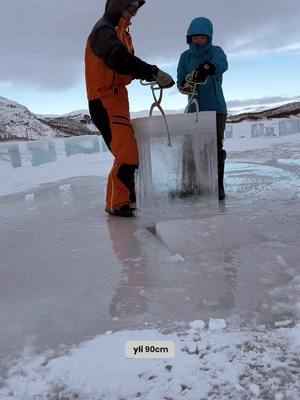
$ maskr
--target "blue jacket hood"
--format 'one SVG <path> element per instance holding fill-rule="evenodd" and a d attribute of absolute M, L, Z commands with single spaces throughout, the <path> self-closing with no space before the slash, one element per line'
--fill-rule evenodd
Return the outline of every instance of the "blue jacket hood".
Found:
<path fill-rule="evenodd" d="M 211 21 L 207 18 L 203 17 L 200 17 L 193 19 L 188 29 L 187 34 L 187 43 L 191 45 L 191 37 L 194 35 L 205 35 L 209 37 L 209 41 L 211 42 L 212 41 L 213 33 L 213 25 Z"/>

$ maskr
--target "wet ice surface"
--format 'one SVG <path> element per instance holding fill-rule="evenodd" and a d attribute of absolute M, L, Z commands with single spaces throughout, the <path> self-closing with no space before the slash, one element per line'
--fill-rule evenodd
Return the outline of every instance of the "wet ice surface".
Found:
<path fill-rule="evenodd" d="M 0 280 L 1 306 L 0 344 L 1 372 L 9 379 L 0 391 L 1 399 L 46 399 L 51 392 L 50 398 L 87 398 L 93 400 L 105 395 L 110 399 L 130 399 L 138 395 L 144 399 L 193 399 L 197 398 L 228 399 L 233 391 L 237 398 L 299 399 L 299 367 L 300 273 L 299 222 L 300 170 L 295 147 L 293 163 L 283 162 L 289 149 L 281 151 L 261 152 L 254 164 L 252 153 L 234 154 L 234 159 L 228 161 L 226 175 L 227 200 L 221 205 L 203 200 L 170 200 L 168 209 L 162 208 L 140 216 L 134 220 L 107 218 L 103 210 L 105 179 L 97 177 L 75 178 L 40 186 L 34 190 L 0 198 L 1 228 Z M 176 341 L 177 347 L 176 359 L 169 361 L 133 362 L 124 358 L 125 340 L 161 338 L 165 335 Z M 13 369 L 9 369 L 23 349 L 27 349 Z M 116 380 L 107 384 L 113 375 Z M 265 159 L 259 164 L 259 156 Z"/>

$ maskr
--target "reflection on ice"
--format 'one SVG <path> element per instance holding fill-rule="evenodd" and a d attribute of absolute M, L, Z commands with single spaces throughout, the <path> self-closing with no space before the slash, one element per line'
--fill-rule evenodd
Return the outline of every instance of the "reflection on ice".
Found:
<path fill-rule="evenodd" d="M 107 220 L 107 226 L 112 242 L 113 249 L 122 266 L 122 278 L 117 287 L 111 299 L 109 310 L 109 315 L 115 319 L 127 315 L 137 315 L 146 313 L 148 308 L 144 290 L 149 284 L 151 280 L 148 269 L 141 263 L 142 259 L 140 245 L 135 234 L 137 229 L 136 225 L 125 220 L 121 221 L 112 218 Z"/>

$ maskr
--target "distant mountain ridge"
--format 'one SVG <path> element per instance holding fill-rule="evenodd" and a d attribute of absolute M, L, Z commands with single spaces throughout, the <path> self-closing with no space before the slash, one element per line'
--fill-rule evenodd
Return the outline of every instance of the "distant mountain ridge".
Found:
<path fill-rule="evenodd" d="M 82 110 L 76 111 L 60 116 L 35 115 L 24 106 L 6 98 L 0 96 L 0 141 L 38 139 L 56 137 L 64 137 L 93 134 L 97 134 L 98 130 L 91 121 L 88 110 Z M 263 119 L 280 118 L 287 118 L 293 116 L 300 116 L 300 102 L 293 102 L 274 108 L 257 112 L 249 112 L 228 116 L 228 123 L 235 123 L 247 120 L 250 121 L 255 121 Z M 131 118 L 138 118 L 148 116 L 150 112 L 147 110 L 131 113 Z M 182 112 L 184 110 L 165 110 L 166 114 L 174 114 Z"/>
<path fill-rule="evenodd" d="M 255 112 L 249 112 L 233 115 L 228 117 L 227 121 L 231 123 L 236 123 L 241 122 L 246 120 L 251 121 L 255 121 L 263 119 L 282 118 L 288 118 L 292 116 L 300 116 L 300 102 L 289 103 L 275 108 L 268 109 L 263 111 Z"/>
<path fill-rule="evenodd" d="M 83 113 L 79 113 L 79 114 L 75 112 L 68 115 L 61 116 L 55 117 L 39 117 L 38 119 L 45 124 L 46 124 L 56 131 L 59 132 L 58 136 L 66 137 L 71 136 L 87 135 L 92 134 L 96 134 L 98 131 L 92 122 L 91 117 L 87 114 Z"/>

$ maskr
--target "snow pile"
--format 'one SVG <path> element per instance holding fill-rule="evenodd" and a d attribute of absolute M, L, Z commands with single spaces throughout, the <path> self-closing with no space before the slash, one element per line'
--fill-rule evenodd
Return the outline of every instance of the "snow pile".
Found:
<path fill-rule="evenodd" d="M 26 138 L 29 134 L 31 139 L 37 139 L 43 137 L 56 137 L 56 131 L 52 129 L 47 125 L 43 123 L 32 113 L 25 107 L 15 102 L 2 97 L 0 97 L 0 135 L 2 139 Z"/>
<path fill-rule="evenodd" d="M 297 400 L 300 394 L 299 369 L 300 345 L 300 323 L 291 328 L 280 328 L 268 331 L 265 326 L 259 326 L 253 329 L 234 327 L 225 328 L 227 322 L 220 320 L 210 320 L 208 329 L 203 321 L 195 321 L 190 324 L 191 328 L 178 334 L 163 334 L 155 330 L 111 332 L 97 337 L 59 355 L 50 352 L 34 356 L 32 349 L 27 349 L 17 364 L 9 368 L 6 379 L 2 383 L 0 394 L 2 400 L 87 399 L 91 400 L 106 399 L 112 400 L 140 398 L 144 400 L 166 399 L 171 400 L 220 399 L 224 400 L 233 398 L 248 399 L 265 398 Z M 175 342 L 176 350 L 174 359 L 125 359 L 125 344 L 128 340 L 170 340 Z"/>

